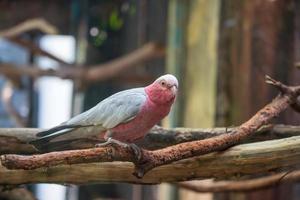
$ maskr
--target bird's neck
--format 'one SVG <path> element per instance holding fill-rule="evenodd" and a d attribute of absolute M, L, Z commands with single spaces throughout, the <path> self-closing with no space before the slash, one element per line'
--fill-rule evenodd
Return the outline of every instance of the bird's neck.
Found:
<path fill-rule="evenodd" d="M 147 95 L 150 100 L 151 101 L 158 106 L 171 106 L 173 103 L 175 99 L 175 96 L 167 90 L 163 90 L 159 88 L 152 84 L 146 87 L 145 86 L 145 91 Z"/>
<path fill-rule="evenodd" d="M 151 120 L 155 122 L 155 124 L 159 122 L 158 121 L 162 120 L 170 111 L 172 104 L 172 102 L 163 103 L 157 103 L 152 100 L 148 94 L 147 100 L 141 111 L 142 115 L 144 115 L 144 113 L 148 113 L 147 115 L 149 120 L 151 121 Z"/>

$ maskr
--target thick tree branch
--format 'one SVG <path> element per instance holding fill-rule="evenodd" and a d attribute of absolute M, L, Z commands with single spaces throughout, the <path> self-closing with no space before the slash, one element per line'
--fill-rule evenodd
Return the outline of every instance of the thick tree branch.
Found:
<path fill-rule="evenodd" d="M 236 127 L 232 127 L 228 128 L 224 127 L 214 128 L 164 128 L 159 126 L 155 126 L 149 133 L 145 138 L 137 142 L 141 147 L 148 149 L 159 149 L 181 143 L 198 140 L 202 140 L 229 133 L 236 129 Z M 267 125 L 262 127 L 258 130 L 251 136 L 242 141 L 242 143 L 256 142 L 274 139 L 280 139 L 300 135 L 300 127 L 296 126 L 286 125 Z"/>
<path fill-rule="evenodd" d="M 240 192 L 251 191 L 259 189 L 262 189 L 270 187 L 281 184 L 291 183 L 296 182 L 300 180 L 300 170 L 295 171 L 278 173 L 273 175 L 257 178 L 248 180 L 234 181 L 217 181 L 209 182 L 202 183 L 202 181 L 198 181 L 184 182 L 177 184 L 180 187 L 197 192 L 214 192 L 212 193 L 219 192 Z"/>
<path fill-rule="evenodd" d="M 158 149 L 177 144 L 190 141 L 201 140 L 225 134 L 226 134 L 236 128 L 211 128 L 207 129 L 195 128 L 163 128 L 159 126 L 155 126 L 145 137 L 137 142 L 138 145 L 146 149 L 153 150 Z M 0 128 L 0 154 L 14 153 L 19 154 L 27 154 L 40 153 L 33 146 L 28 144 L 29 141 L 36 139 L 36 133 L 43 130 L 34 128 Z M 300 135 L 300 126 L 276 125 L 269 125 L 261 128 L 251 137 L 242 142 L 254 142 L 275 139 L 287 138 L 288 137 Z M 56 147 L 48 150 L 59 150 L 91 148 L 100 141 L 96 140 L 85 140 L 81 139 L 76 141 L 70 141 L 67 146 L 61 147 L 61 149 Z"/>
<path fill-rule="evenodd" d="M 175 162 L 171 164 L 159 167 L 152 170 L 141 179 L 137 179 L 132 173 L 134 169 L 134 165 L 129 162 L 97 162 L 106 160 L 110 161 L 117 156 L 122 156 L 120 160 L 134 159 L 131 152 L 119 151 L 111 147 L 105 148 L 95 148 L 95 149 L 54 152 L 48 154 L 36 155 L 31 157 L 11 155 L 2 156 L 0 168 L 0 184 L 51 183 L 89 184 L 97 182 L 125 182 L 147 184 L 152 184 L 164 182 L 173 182 L 200 179 L 214 178 L 223 179 L 268 173 L 273 171 L 295 169 L 300 163 L 300 136 L 262 142 L 239 145 L 232 147 L 225 151 L 212 153 Z M 10 170 L 5 167 L 11 164 L 15 167 L 19 163 L 22 168 L 25 166 L 29 168 L 31 164 L 41 166 L 41 168 L 29 170 Z M 92 158 L 95 163 L 81 163 L 91 161 Z M 43 163 L 44 158 L 48 159 L 47 161 Z M 75 162 L 83 164 L 70 164 Z M 48 161 L 53 162 L 53 167 Z M 63 156 L 65 160 L 60 160 Z"/>

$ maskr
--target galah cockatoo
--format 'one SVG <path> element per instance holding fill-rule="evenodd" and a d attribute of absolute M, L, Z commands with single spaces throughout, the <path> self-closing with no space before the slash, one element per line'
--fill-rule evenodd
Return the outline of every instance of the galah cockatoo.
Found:
<path fill-rule="evenodd" d="M 145 136 L 152 127 L 168 115 L 168 114 L 177 94 L 178 85 L 178 81 L 174 75 L 167 74 L 158 78 L 151 84 L 145 87 L 126 90 L 119 92 L 105 99 L 92 108 L 74 117 L 58 126 L 42 132 L 37 133 L 38 139 L 30 142 L 32 144 L 37 148 L 42 150 L 46 146 L 50 144 L 62 144 L 66 142 L 82 138 L 95 138 L 107 142 L 100 144 L 100 146 L 109 142 L 130 143 Z"/>

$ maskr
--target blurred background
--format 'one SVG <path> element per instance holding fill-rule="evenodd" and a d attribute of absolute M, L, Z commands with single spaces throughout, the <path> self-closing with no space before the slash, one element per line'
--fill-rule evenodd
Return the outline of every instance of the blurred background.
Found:
<path fill-rule="evenodd" d="M 0 127 L 35 127 L 48 128 L 58 124 L 83 111 L 88 109 L 109 95 L 124 89 L 147 85 L 163 73 L 171 73 L 177 76 L 180 82 L 179 96 L 170 116 L 163 122 L 163 126 L 209 127 L 238 125 L 247 119 L 275 96 L 277 92 L 263 83 L 266 74 L 285 83 L 292 84 L 299 84 L 300 50 L 300 0 L 135 0 L 30 0 L 0 0 L 0 85 L 1 89 L 0 120 Z M 288 184 L 246 193 L 211 193 L 199 194 L 167 184 L 147 186 L 124 184 L 103 184 L 79 186 L 70 186 L 40 184 L 29 186 L 39 200 L 54 200 L 147 199 L 177 199 L 181 200 L 198 199 L 209 200 L 300 199 L 300 186 L 296 184 Z M 289 109 L 275 121 L 287 124 L 299 124 L 299 116 Z"/>

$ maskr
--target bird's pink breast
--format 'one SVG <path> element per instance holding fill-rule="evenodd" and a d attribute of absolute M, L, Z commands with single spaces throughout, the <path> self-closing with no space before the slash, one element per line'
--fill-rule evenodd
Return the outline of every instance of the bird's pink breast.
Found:
<path fill-rule="evenodd" d="M 112 133 L 112 138 L 116 139 L 123 142 L 132 142 L 145 136 L 152 127 L 163 119 L 169 112 L 172 104 L 158 105 L 154 104 L 151 100 L 147 99 L 146 102 L 139 112 L 135 118 L 126 123 L 124 123 L 120 124 L 111 130 L 113 134 Z"/>

